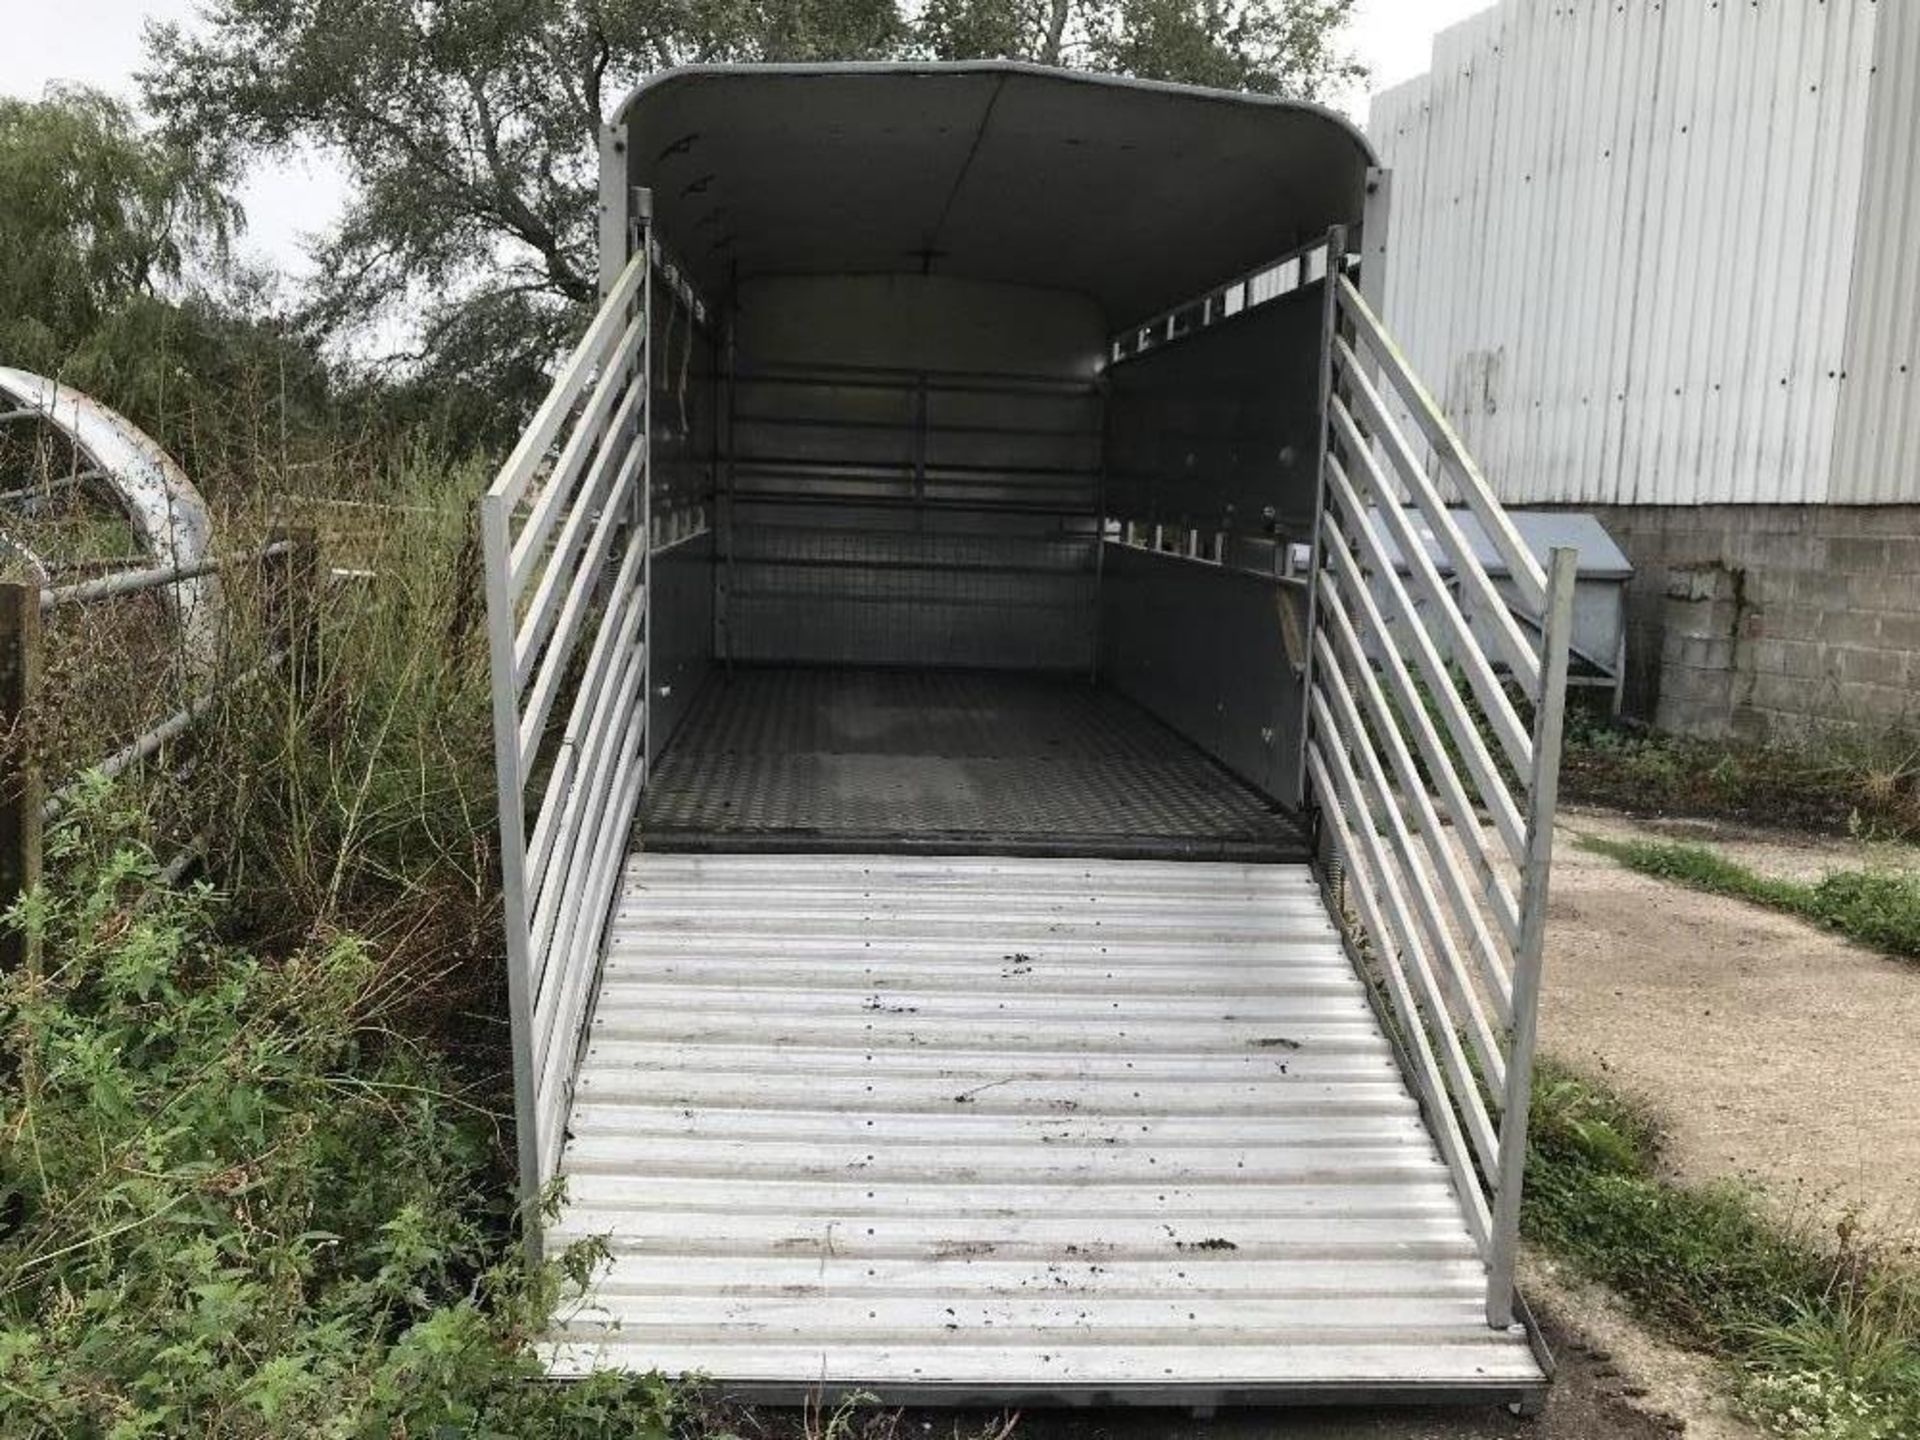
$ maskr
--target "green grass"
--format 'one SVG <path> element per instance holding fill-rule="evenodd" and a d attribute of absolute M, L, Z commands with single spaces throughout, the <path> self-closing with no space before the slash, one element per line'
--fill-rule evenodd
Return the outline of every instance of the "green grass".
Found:
<path fill-rule="evenodd" d="M 1863 1247 L 1849 1226 L 1827 1238 L 1790 1229 L 1767 1215 L 1746 1192 L 1731 1186 L 1694 1187 L 1671 1183 L 1660 1172 L 1657 1129 L 1643 1113 L 1611 1092 L 1563 1069 L 1543 1064 L 1536 1079 L 1525 1215 L 1528 1236 L 1631 1301 L 1641 1318 L 1690 1345 L 1721 1357 L 1737 1369 L 1743 1401 L 1756 1418 L 1792 1440 L 1885 1440 L 1920 1435 L 1920 1280 Z"/>
<path fill-rule="evenodd" d="M 1708 892 L 1736 897 L 1791 913 L 1897 956 L 1920 960 L 1920 876 L 1839 869 L 1812 883 L 1763 875 L 1704 846 L 1680 842 L 1613 839 L 1583 835 L 1580 847 L 1606 856 L 1638 872 Z"/>

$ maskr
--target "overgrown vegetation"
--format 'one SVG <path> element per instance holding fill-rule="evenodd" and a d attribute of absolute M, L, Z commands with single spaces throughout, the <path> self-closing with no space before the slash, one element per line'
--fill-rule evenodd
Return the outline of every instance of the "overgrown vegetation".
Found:
<path fill-rule="evenodd" d="M 1739 1370 L 1745 1402 L 1758 1418 L 1792 1440 L 1900 1440 L 1920 1433 L 1920 1280 L 1865 1246 L 1849 1224 L 1828 1238 L 1790 1228 L 1766 1213 L 1749 1195 L 1731 1186 L 1692 1187 L 1670 1183 L 1661 1176 L 1657 1128 L 1643 1112 L 1601 1087 L 1553 1065 L 1542 1065 L 1536 1077 L 1525 1220 L 1530 1236 L 1636 1303 L 1638 1312 L 1686 1343 L 1725 1358 Z"/>
<path fill-rule="evenodd" d="M 50 836 L 46 883 L 12 918 L 36 937 L 40 966 L 0 979 L 0 1017 L 12 1063 L 0 1093 L 0 1432 L 27 1435 L 652 1435 L 705 1433 L 706 1419 L 659 1381 L 606 1379 L 583 1388 L 541 1386 L 527 1345 L 566 1279 L 595 1258 L 584 1249 L 553 1269 L 529 1268 L 516 1241 L 492 832 L 485 656 L 468 540 L 470 500 L 485 471 L 412 455 L 379 470 L 335 475 L 338 506 L 303 509 L 282 499 L 223 511 L 222 530 L 239 547 L 277 520 L 325 521 L 330 559 L 363 574 L 272 595 L 244 570 L 225 576 L 228 674 L 297 636 L 290 662 L 227 694 L 186 749 L 111 792 L 95 783 Z M 152 633 L 92 610 L 55 612 L 43 705 L 5 738 L 50 759 L 123 740 L 127 717 L 103 707 L 92 678 L 147 672 L 147 718 L 199 681 L 126 649 Z M 158 871 L 194 836 L 223 893 L 168 885 Z"/>
<path fill-rule="evenodd" d="M 240 631 L 229 666 L 247 665 L 261 648 L 291 636 L 296 653 L 265 682 L 233 694 L 219 711 L 209 743 L 223 767 L 197 795 L 217 843 L 216 868 L 234 891 L 247 934 L 271 945 L 344 928 L 369 936 L 388 950 L 391 968 L 453 977 L 467 993 L 499 981 L 492 745 L 484 616 L 472 506 L 489 475 L 481 464 L 448 465 L 417 453 L 359 478 L 339 474 L 331 506 L 266 505 L 228 517 L 229 529 L 263 535 L 270 524 L 291 515 L 323 538 L 325 565 L 350 573 L 283 598 L 234 588 Z"/>
<path fill-rule="evenodd" d="M 1560 786 L 1565 799 L 1609 805 L 1638 813 L 1682 813 L 1893 839 L 1920 840 L 1920 736 L 1902 731 L 1839 730 L 1809 734 L 1796 743 L 1760 744 L 1692 738 L 1624 727 L 1577 708 L 1569 710 Z"/>
<path fill-rule="evenodd" d="M 60 1437 L 164 1435 L 664 1435 L 672 1415 L 672 1392 L 655 1381 L 604 1381 L 581 1388 L 525 1384 L 538 1367 L 524 1346 L 555 1297 L 559 1271 L 535 1271 L 518 1261 L 495 1164 L 502 1121 L 489 1087 L 460 1078 L 425 1044 L 395 1029 L 391 992 L 377 950 L 344 933 L 266 959 L 220 938 L 221 904 L 206 887 L 182 891 L 161 883 L 140 814 L 101 786 L 53 837 L 49 881 L 12 915 L 39 946 L 42 964 L 0 978 L 0 1013 L 11 1061 L 0 1166 L 0 1430 Z"/>
<path fill-rule="evenodd" d="M 1814 882 L 1763 875 L 1703 845 L 1664 841 L 1627 840 L 1582 836 L 1581 847 L 1606 856 L 1639 872 L 1708 892 L 1732 896 L 1783 910 L 1835 930 L 1851 938 L 1904 957 L 1920 959 L 1920 875 L 1836 869 Z"/>

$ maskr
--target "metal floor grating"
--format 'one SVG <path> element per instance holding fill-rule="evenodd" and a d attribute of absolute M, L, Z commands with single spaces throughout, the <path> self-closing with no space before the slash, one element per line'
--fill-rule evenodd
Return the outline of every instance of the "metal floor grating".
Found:
<path fill-rule="evenodd" d="M 648 786 L 639 824 L 650 849 L 926 849 L 1015 853 L 1293 859 L 1303 855 L 1297 829 L 1285 813 L 1138 706 L 1112 692 L 1080 681 L 1027 674 L 924 670 L 753 668 L 715 676 L 703 690 Z"/>
<path fill-rule="evenodd" d="M 1528 1399 L 1545 1381 L 1523 1331 L 1487 1328 L 1486 1274 L 1447 1174 L 1305 865 L 874 855 L 646 855 L 628 862 L 573 1101 L 553 1245 L 601 1236 L 611 1260 L 557 1318 L 545 1355 L 556 1376 L 606 1368 L 706 1373 L 728 1394 L 793 1402 L 811 1392 L 870 1391 L 891 1402 L 1100 1403 Z"/>

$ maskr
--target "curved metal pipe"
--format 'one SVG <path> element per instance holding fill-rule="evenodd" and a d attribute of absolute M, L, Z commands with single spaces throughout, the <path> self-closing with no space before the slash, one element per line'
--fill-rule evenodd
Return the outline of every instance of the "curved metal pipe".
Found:
<path fill-rule="evenodd" d="M 119 413 L 71 387 L 30 372 L 0 366 L 0 404 L 14 409 L 11 417 L 32 414 L 64 435 L 99 473 L 99 481 L 114 490 L 143 547 L 162 568 L 186 569 L 213 557 L 213 517 L 199 492 L 179 465 L 157 443 Z M 163 592 L 175 617 L 186 658 L 196 669 L 211 663 L 217 654 L 225 618 L 219 577 L 208 573 L 167 586 Z"/>

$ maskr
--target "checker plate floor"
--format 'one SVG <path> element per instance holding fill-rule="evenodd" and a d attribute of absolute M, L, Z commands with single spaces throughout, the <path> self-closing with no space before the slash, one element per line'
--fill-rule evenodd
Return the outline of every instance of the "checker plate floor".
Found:
<path fill-rule="evenodd" d="M 1291 859 L 1303 856 L 1298 831 L 1286 813 L 1131 701 L 1085 682 L 1041 676 L 949 671 L 754 668 L 714 677 L 703 690 L 648 787 L 640 828 L 651 849 L 927 849 L 1008 853 Z"/>

